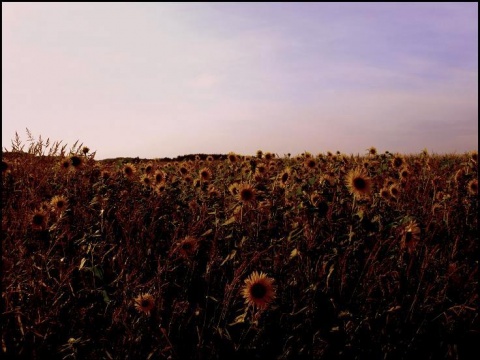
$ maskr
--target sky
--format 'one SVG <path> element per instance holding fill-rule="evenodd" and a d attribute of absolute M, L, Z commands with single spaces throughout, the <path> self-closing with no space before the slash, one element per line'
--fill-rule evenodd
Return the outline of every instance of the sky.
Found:
<path fill-rule="evenodd" d="M 462 153 L 478 149 L 478 2 L 384 3 L 273 2 L 265 3 L 90 3 L 24 3 L 2 2 L 2 147 L 10 150 L 16 132 L 27 143 L 26 128 L 36 137 L 62 142 L 69 149 L 77 140 L 96 152 L 96 159 L 120 157 L 158 158 L 200 153 L 253 155 L 258 151 L 297 155 L 305 151 L 315 154 L 337 151 L 348 154 L 364 154 L 372 146 L 381 152 L 412 154 L 426 149 L 431 153 Z"/>

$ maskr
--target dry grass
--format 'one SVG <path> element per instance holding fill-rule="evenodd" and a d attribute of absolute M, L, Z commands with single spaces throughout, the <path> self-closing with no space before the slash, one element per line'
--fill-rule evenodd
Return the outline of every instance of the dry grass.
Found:
<path fill-rule="evenodd" d="M 295 158 L 259 151 L 255 157 L 237 155 L 183 158 L 178 161 L 137 160 L 132 175 L 123 173 L 128 160 L 96 161 L 89 149 L 75 144 L 72 149 L 30 138 L 30 147 L 25 152 L 18 137 L 12 144 L 12 151 L 2 151 L 2 352 L 6 357 L 64 359 L 221 359 L 230 357 L 286 359 L 318 358 L 348 359 L 465 358 L 479 341 L 477 233 L 478 196 L 471 182 L 478 177 L 477 155 L 390 154 L 367 150 L 365 157 L 336 154 L 303 154 Z M 255 271 L 267 274 L 275 283 L 275 296 L 264 308 L 246 307 L 242 293 L 247 277 Z M 360 182 L 347 175 L 354 170 L 361 174 Z M 246 188 L 255 196 L 239 195 L 238 191 Z M 59 198 L 65 207 L 55 206 Z"/>

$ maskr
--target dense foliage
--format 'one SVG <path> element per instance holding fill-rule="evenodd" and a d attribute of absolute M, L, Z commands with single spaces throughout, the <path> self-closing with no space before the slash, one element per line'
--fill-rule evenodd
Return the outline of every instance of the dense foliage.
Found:
<path fill-rule="evenodd" d="M 377 153 L 374 147 L 361 156 L 332 153 L 313 155 L 306 152 L 294 157 L 259 152 L 254 156 L 202 156 L 177 161 L 141 160 L 132 163 L 126 160 L 96 161 L 88 148 L 76 145 L 66 153 L 64 146 L 37 141 L 25 152 L 18 141 L 11 150 L 2 153 L 2 354 L 15 358 L 84 359 L 221 359 L 231 357 L 270 359 L 334 358 L 341 359 L 466 358 L 479 340 L 477 233 L 478 189 L 477 152 L 456 155 Z M 255 270 L 269 276 L 263 280 L 269 291 L 263 307 L 250 306 L 255 301 L 248 302 L 247 279 Z"/>

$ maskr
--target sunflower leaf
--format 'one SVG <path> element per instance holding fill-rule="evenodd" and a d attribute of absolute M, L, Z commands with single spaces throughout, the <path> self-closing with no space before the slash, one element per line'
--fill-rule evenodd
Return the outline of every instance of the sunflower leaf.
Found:
<path fill-rule="evenodd" d="M 226 226 L 231 224 L 235 222 L 236 220 L 235 216 L 233 216 L 230 218 L 222 224 L 222 226 Z"/>

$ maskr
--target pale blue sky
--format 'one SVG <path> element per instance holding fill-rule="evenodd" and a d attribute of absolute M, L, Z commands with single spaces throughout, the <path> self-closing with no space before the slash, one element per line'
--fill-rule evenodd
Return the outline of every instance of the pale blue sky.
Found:
<path fill-rule="evenodd" d="M 102 3 L 8 3 L 2 2 L 2 145 L 9 148 L 16 131 L 26 140 L 26 127 L 35 135 L 72 144 L 78 140 L 97 152 L 97 159 L 123 156 L 147 158 L 168 157 L 193 153 L 227 153 L 254 154 L 259 149 L 279 154 L 336 151 L 364 154 L 368 147 L 374 146 L 380 151 L 416 153 L 425 148 L 434 153 L 460 153 L 478 149 L 478 3 Z"/>

